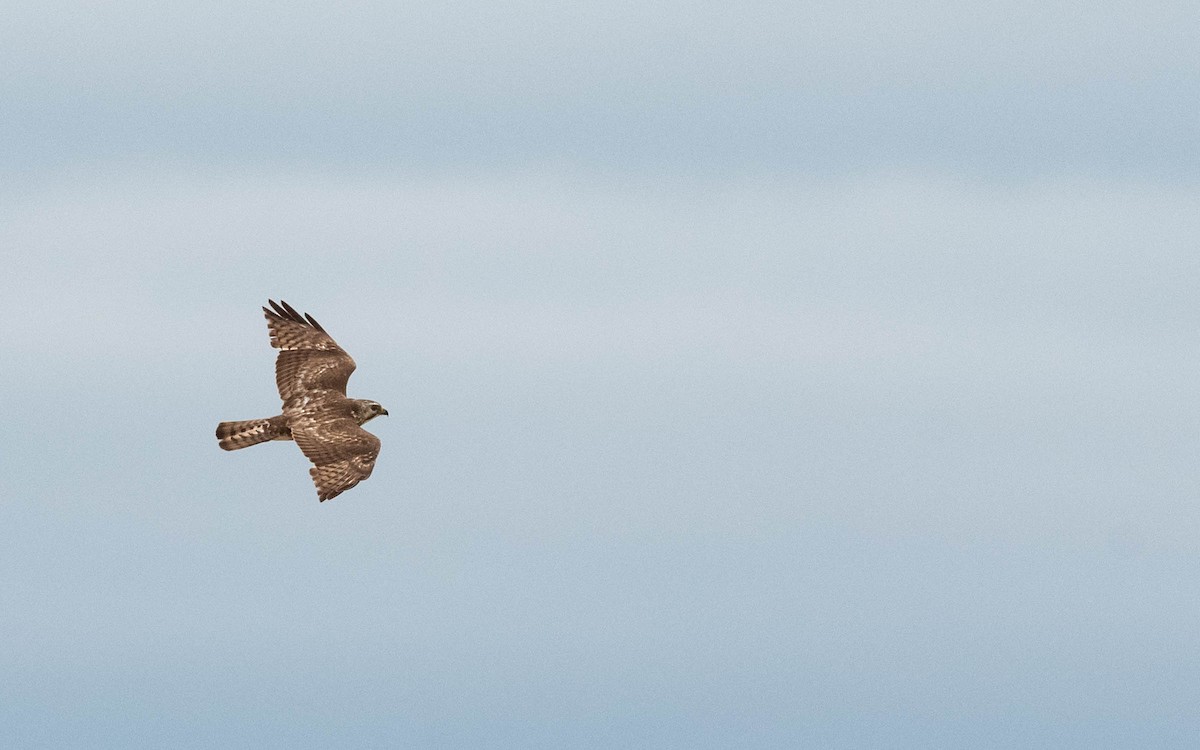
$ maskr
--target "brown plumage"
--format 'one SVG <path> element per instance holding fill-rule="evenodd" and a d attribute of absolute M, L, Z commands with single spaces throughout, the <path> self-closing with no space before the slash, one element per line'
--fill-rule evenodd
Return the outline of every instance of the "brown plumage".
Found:
<path fill-rule="evenodd" d="M 360 427 L 367 421 L 387 411 L 377 402 L 346 397 L 346 385 L 356 363 L 326 332 L 312 316 L 299 313 L 285 302 L 275 303 L 272 299 L 269 309 L 264 306 L 272 346 L 280 350 L 276 362 L 276 383 L 283 402 L 283 414 L 269 418 L 219 423 L 216 432 L 220 447 L 226 450 L 235 450 L 271 440 L 294 440 L 314 466 L 310 471 L 320 502 L 332 498 L 369 477 L 379 453 L 380 440 Z"/>

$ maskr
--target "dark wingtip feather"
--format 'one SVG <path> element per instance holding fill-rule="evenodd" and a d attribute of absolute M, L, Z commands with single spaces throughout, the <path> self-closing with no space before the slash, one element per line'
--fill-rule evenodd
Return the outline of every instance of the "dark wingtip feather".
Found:
<path fill-rule="evenodd" d="M 294 308 L 285 301 L 281 299 L 278 303 L 273 300 L 268 300 L 272 309 L 262 308 L 265 314 L 269 317 L 294 322 L 302 325 L 311 326 L 325 333 L 325 331 L 315 319 L 311 316 L 306 314 L 302 315 Z"/>
<path fill-rule="evenodd" d="M 293 321 L 302 324 L 306 324 L 304 317 L 285 301 L 279 300 L 288 317 Z"/>
<path fill-rule="evenodd" d="M 302 315 L 285 301 L 281 300 L 278 304 L 273 300 L 268 300 L 272 309 L 262 308 L 269 319 L 285 320 L 312 327 L 323 333 L 327 333 L 315 318 L 306 313 Z"/>

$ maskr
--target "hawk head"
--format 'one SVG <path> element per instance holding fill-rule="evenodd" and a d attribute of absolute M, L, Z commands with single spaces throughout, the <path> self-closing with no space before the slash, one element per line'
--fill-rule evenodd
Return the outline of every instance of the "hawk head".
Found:
<path fill-rule="evenodd" d="M 355 399 L 353 402 L 353 415 L 358 424 L 361 425 L 379 415 L 388 415 L 387 410 L 380 404 L 374 401 L 362 399 Z"/>

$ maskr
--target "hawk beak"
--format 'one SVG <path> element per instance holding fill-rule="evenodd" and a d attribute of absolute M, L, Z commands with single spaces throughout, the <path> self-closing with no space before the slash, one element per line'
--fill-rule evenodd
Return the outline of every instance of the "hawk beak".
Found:
<path fill-rule="evenodd" d="M 381 415 L 388 416 L 389 416 L 389 414 L 387 410 L 385 409 L 381 409 Z"/>

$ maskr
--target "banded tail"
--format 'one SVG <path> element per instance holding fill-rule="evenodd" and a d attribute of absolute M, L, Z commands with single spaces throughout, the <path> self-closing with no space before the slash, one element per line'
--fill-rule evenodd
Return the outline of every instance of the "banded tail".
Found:
<path fill-rule="evenodd" d="M 291 440 L 292 438 L 284 417 L 282 415 L 270 418 L 225 422 L 220 423 L 216 429 L 216 436 L 222 449 L 229 451 L 240 449 L 271 440 Z"/>

